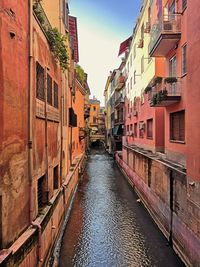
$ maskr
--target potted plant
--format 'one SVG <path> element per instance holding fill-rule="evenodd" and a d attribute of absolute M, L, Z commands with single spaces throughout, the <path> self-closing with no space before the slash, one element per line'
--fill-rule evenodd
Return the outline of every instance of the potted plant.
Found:
<path fill-rule="evenodd" d="M 151 86 L 147 86 L 144 91 L 145 95 L 146 94 L 152 90 L 152 87 Z"/>
<path fill-rule="evenodd" d="M 162 82 L 162 80 L 163 78 L 159 76 L 158 76 L 154 78 L 151 85 L 153 87 L 157 85 L 157 84 L 161 84 Z"/>
<path fill-rule="evenodd" d="M 177 78 L 175 77 L 168 77 L 164 79 L 164 82 L 165 84 L 168 83 L 170 84 L 175 83 L 177 82 Z"/>

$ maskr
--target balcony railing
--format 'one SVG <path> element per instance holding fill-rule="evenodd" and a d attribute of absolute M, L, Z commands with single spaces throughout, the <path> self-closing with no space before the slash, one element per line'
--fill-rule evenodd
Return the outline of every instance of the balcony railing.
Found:
<path fill-rule="evenodd" d="M 147 94 L 149 94 L 150 106 L 153 107 L 165 107 L 176 103 L 180 101 L 181 99 L 181 92 L 182 94 L 181 86 L 181 82 L 177 80 L 176 82 L 168 83 L 164 83 L 159 84 L 152 88 L 152 90 Z"/>
<path fill-rule="evenodd" d="M 117 90 L 121 90 L 125 85 L 125 80 L 126 82 L 125 76 L 121 75 L 120 75 L 117 80 L 116 89 Z"/>
<path fill-rule="evenodd" d="M 124 123 L 124 119 L 122 115 L 121 117 L 120 117 L 116 119 L 115 120 L 115 124 L 123 124 Z"/>
<path fill-rule="evenodd" d="M 157 57 L 161 57 L 166 56 L 169 51 L 174 47 L 180 39 L 181 35 L 181 16 L 176 14 L 167 14 L 169 15 L 164 15 L 152 26 L 150 43 L 149 46 L 149 52 L 150 56 Z"/>
<path fill-rule="evenodd" d="M 115 107 L 119 106 L 120 104 L 124 104 L 124 99 L 121 95 L 115 102 Z"/>

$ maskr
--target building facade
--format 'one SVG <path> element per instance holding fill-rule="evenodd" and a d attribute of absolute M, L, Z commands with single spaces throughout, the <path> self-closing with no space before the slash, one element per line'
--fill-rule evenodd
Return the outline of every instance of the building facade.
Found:
<path fill-rule="evenodd" d="M 1 35 L 0 46 L 0 79 L 1 87 L 0 100 L 1 104 L 0 121 L 3 128 L 0 138 L 0 171 L 1 175 L 0 196 L 0 265 L 5 266 L 44 266 L 48 262 L 58 236 L 72 197 L 84 167 L 85 153 L 85 135 L 80 131 L 85 128 L 84 108 L 87 82 L 81 84 L 75 76 L 78 59 L 77 27 L 76 18 L 72 17 L 73 31 L 69 26 L 69 9 L 67 0 L 59 1 L 20 1 L 6 0 L 0 2 L 0 31 Z M 57 49 L 58 45 L 62 53 L 61 58 Z M 77 39 L 72 43 L 72 38 Z"/>
<path fill-rule="evenodd" d="M 199 66 L 198 59 L 200 54 L 198 50 L 199 36 L 199 16 L 196 11 L 200 4 L 192 1 L 171 0 L 161 1 L 143 1 L 143 2 L 137 22 L 134 28 L 130 48 L 126 45 L 121 45 L 124 49 L 126 63 L 125 68 L 126 79 L 125 108 L 125 134 L 123 141 L 122 153 L 118 152 L 115 157 L 119 165 L 126 172 L 128 179 L 151 214 L 153 218 L 176 252 L 188 266 L 199 266 L 200 258 L 200 235 L 199 228 L 200 224 L 199 211 L 200 199 L 198 165 L 199 160 L 198 121 L 198 105 L 199 95 L 197 91 L 199 86 L 197 75 Z M 106 107 L 106 110 L 112 109 L 111 104 L 107 102 L 110 107 Z M 107 97 L 108 86 L 104 93 Z"/>

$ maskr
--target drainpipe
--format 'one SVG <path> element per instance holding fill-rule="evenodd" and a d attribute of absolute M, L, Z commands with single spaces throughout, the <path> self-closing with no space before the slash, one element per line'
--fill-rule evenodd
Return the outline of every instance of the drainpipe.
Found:
<path fill-rule="evenodd" d="M 36 222 L 32 222 L 32 224 L 31 222 L 32 226 L 38 229 L 38 256 L 39 262 L 43 263 L 41 262 L 43 262 L 42 253 L 42 235 L 41 226 L 40 224 Z"/>
<path fill-rule="evenodd" d="M 61 69 L 60 72 L 60 81 L 61 91 L 60 108 L 60 116 L 61 122 L 60 120 L 61 126 L 61 140 L 60 163 L 60 184 L 64 183 L 63 182 L 62 180 L 63 176 L 63 123 L 64 125 L 63 119 L 64 111 L 63 113 L 64 107 L 64 100 L 63 85 L 63 81 L 62 76 L 63 74 Z M 62 13 L 62 9 L 61 11 L 62 6 L 62 2 L 63 1 L 59 0 L 59 30 L 61 33 Z"/>
<path fill-rule="evenodd" d="M 45 99 L 45 146 L 46 162 L 46 181 L 48 181 L 48 120 L 47 115 L 48 117 L 47 110 L 47 67 L 45 67 L 44 71 L 45 81 L 44 85 Z"/>
<path fill-rule="evenodd" d="M 28 23 L 29 31 L 29 46 L 28 50 L 29 56 L 29 60 L 28 65 L 29 63 L 28 78 L 28 167 L 29 187 L 29 215 L 30 223 L 32 222 L 33 218 L 33 183 L 32 179 L 33 173 L 33 161 L 32 140 L 32 129 L 33 131 L 32 124 L 32 102 L 33 94 L 32 96 L 33 88 L 33 75 L 32 77 L 33 71 L 33 23 L 32 21 L 33 17 L 32 11 L 33 13 L 33 0 L 29 0 L 28 4 L 29 12 L 29 19 Z"/>

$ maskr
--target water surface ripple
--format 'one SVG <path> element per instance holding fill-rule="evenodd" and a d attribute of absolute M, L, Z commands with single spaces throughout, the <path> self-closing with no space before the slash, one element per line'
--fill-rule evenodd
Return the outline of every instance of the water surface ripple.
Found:
<path fill-rule="evenodd" d="M 79 187 L 73 206 L 70 218 L 66 228 L 61 249 L 61 253 L 59 267 L 69 267 L 73 266 L 82 267 L 174 267 L 184 266 L 179 260 L 173 251 L 168 245 L 166 240 L 160 232 L 141 203 L 137 202 L 138 197 L 136 195 L 127 183 L 112 158 L 101 151 L 93 151 L 90 156 L 84 178 Z"/>

